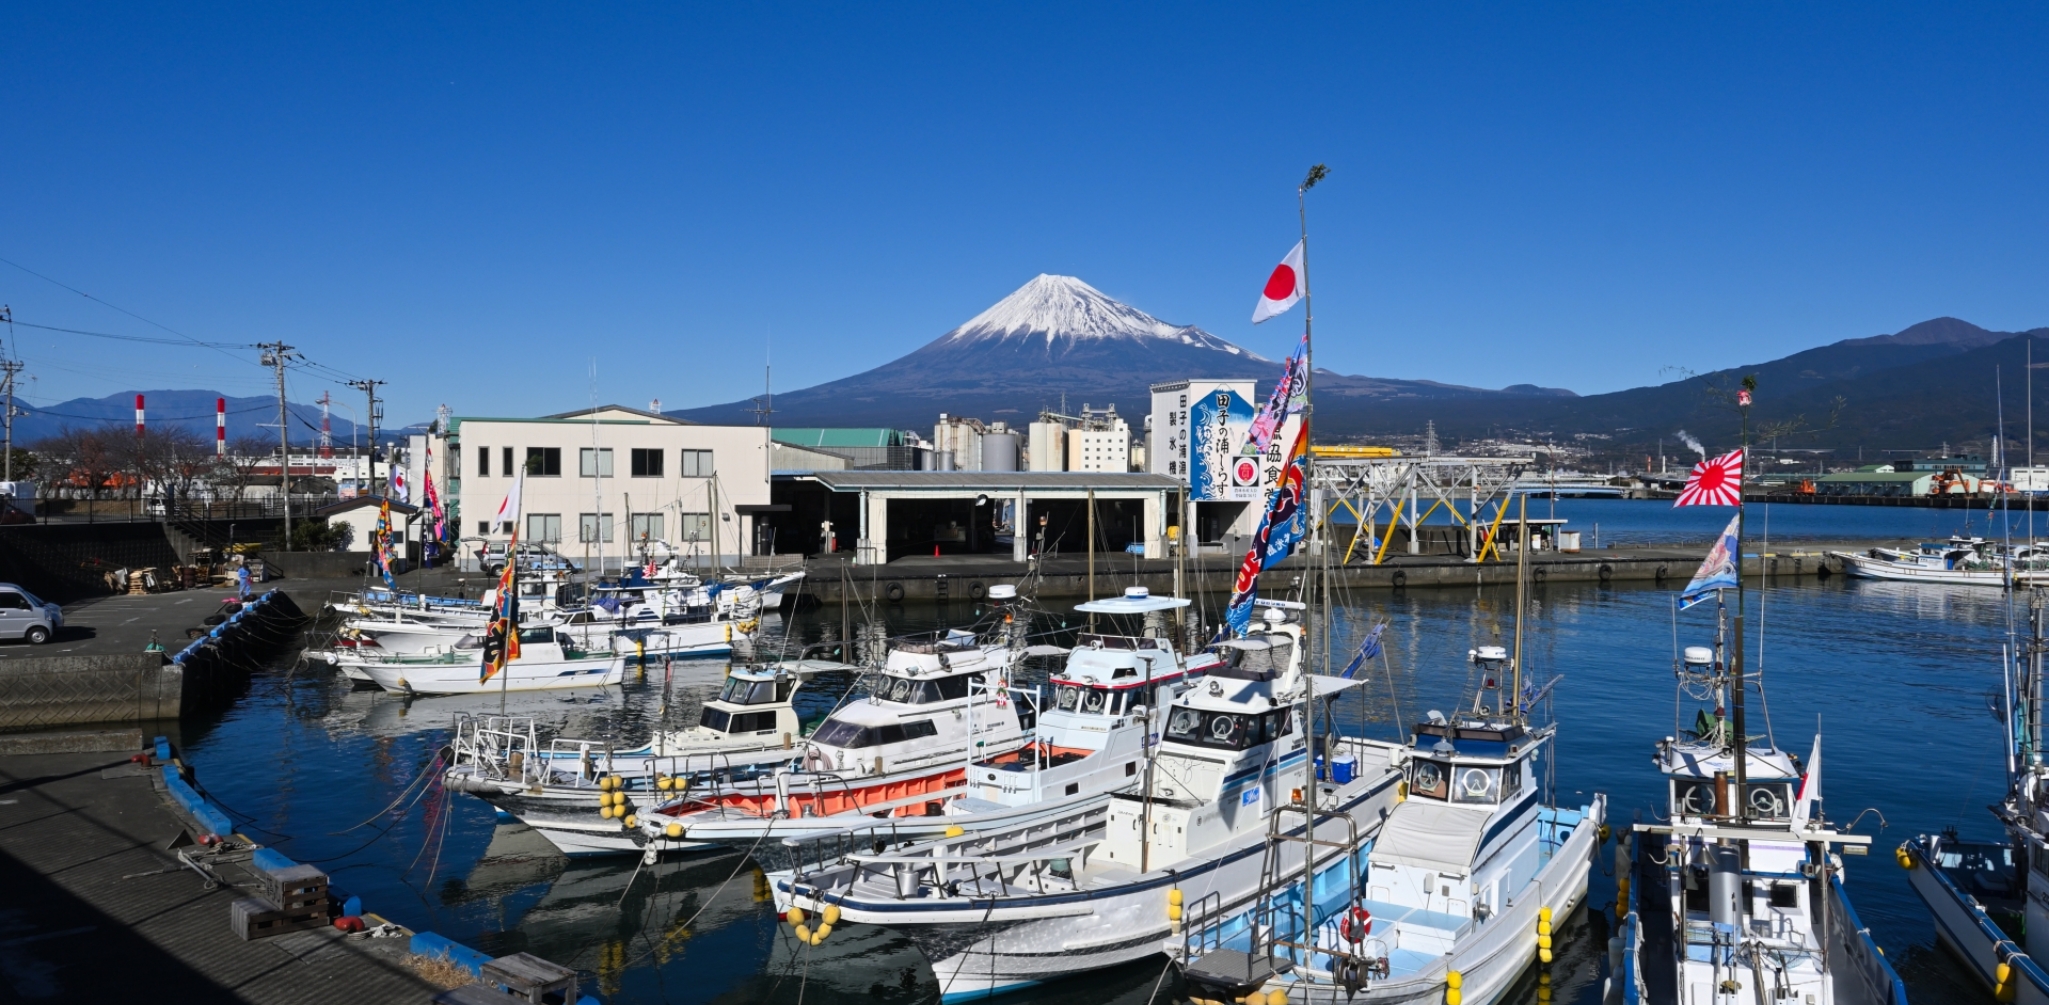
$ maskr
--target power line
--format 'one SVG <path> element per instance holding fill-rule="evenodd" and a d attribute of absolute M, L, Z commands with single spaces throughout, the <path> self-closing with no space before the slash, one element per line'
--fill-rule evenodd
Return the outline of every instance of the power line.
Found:
<path fill-rule="evenodd" d="M 247 361 L 214 345 L 207 343 L 155 321 L 118 306 L 10 260 L 0 257 L 0 262 L 13 267 L 75 294 L 170 333 L 190 343 L 203 347 L 210 348 L 243 362 Z"/>
<path fill-rule="evenodd" d="M 206 342 L 188 339 L 184 340 L 88 331 L 51 326 L 28 322 L 14 321 L 19 325 L 48 331 L 141 343 L 181 346 L 190 345 L 220 350 L 250 348 L 247 344 Z"/>

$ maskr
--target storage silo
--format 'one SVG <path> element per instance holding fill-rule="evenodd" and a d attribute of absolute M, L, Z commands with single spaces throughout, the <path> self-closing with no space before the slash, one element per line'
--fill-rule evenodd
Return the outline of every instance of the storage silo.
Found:
<path fill-rule="evenodd" d="M 993 472 L 1014 472 L 1018 470 L 1019 448 L 1019 435 L 1014 431 L 985 432 L 982 437 L 982 470 Z"/>

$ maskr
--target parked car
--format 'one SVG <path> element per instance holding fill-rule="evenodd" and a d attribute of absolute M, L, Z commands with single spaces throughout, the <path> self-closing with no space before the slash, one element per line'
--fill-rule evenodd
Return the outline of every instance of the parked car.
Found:
<path fill-rule="evenodd" d="M 48 642 L 63 625 L 62 610 L 57 604 L 46 603 L 27 590 L 10 583 L 0 583 L 0 638 L 22 638 L 33 645 Z"/>

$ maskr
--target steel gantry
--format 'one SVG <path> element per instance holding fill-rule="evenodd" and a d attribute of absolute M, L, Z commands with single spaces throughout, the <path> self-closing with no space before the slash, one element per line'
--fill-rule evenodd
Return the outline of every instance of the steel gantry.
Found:
<path fill-rule="evenodd" d="M 1377 565 L 1385 559 L 1397 525 L 1407 529 L 1407 552 L 1420 553 L 1420 529 L 1440 508 L 1448 512 L 1452 525 L 1465 530 L 1467 562 L 1502 560 L 1497 537 L 1518 477 L 1535 461 L 1530 457 L 1358 456 L 1341 448 L 1317 448 L 1312 466 L 1311 500 L 1318 518 L 1326 522 L 1326 531 L 1340 530 L 1335 518 L 1347 513 L 1356 527 L 1342 554 L 1341 564 L 1359 561 Z M 1384 536 L 1377 533 L 1383 517 L 1391 531 Z M 1325 540 L 1338 541 L 1344 538 L 1332 533 Z"/>

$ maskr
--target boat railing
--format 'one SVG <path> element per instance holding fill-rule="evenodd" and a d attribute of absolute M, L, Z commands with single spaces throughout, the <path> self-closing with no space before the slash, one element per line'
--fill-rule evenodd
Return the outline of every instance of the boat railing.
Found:
<path fill-rule="evenodd" d="M 451 747 L 454 765 L 466 764 L 495 778 L 531 780 L 528 776 L 535 771 L 545 771 L 545 765 L 537 763 L 532 755 L 538 747 L 535 722 L 532 716 L 467 713 L 456 713 Z"/>
<path fill-rule="evenodd" d="M 1231 922 L 1245 917 L 1243 913 L 1223 915 L 1222 891 L 1213 890 L 1200 896 L 1191 904 L 1184 903 L 1181 930 L 1182 941 L 1180 959 L 1185 961 L 1223 948 L 1228 938 L 1226 931 Z M 1239 928 L 1246 931 L 1250 928 Z"/>

